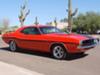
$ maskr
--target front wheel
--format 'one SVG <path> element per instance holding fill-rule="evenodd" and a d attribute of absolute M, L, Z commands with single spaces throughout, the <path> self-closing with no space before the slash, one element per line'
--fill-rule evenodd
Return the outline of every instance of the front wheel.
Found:
<path fill-rule="evenodd" d="M 65 58 L 67 53 L 66 52 L 64 47 L 60 45 L 56 45 L 52 47 L 52 54 L 54 58 L 59 59 L 64 59 Z"/>
<path fill-rule="evenodd" d="M 12 41 L 9 43 L 9 47 L 10 51 L 15 52 L 17 49 L 18 48 L 16 43 L 14 42 L 16 41 Z"/>

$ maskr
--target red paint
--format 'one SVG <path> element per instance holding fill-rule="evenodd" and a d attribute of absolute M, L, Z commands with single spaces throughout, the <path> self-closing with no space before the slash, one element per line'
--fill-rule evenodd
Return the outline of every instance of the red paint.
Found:
<path fill-rule="evenodd" d="M 21 33 L 22 30 L 29 27 L 35 27 L 39 29 L 41 27 L 51 27 L 49 26 L 25 26 L 27 27 L 22 27 L 17 30 L 17 31 L 9 33 L 4 34 L 2 37 L 4 41 L 5 41 L 8 45 L 10 41 L 13 40 L 15 41 L 20 48 L 23 48 L 33 50 L 38 50 L 44 52 L 50 52 L 50 48 L 52 44 L 56 43 L 59 44 L 63 44 L 67 51 L 67 52 L 72 53 L 84 52 L 89 49 L 92 48 L 93 48 L 93 47 L 81 49 L 81 48 L 79 49 L 78 47 L 80 43 L 80 41 L 84 40 L 88 40 L 91 38 L 88 38 L 88 37 L 77 34 L 70 34 L 58 33 L 44 34 L 37 34 L 39 35 L 32 34 L 34 35 L 30 34 L 28 35 Z"/>

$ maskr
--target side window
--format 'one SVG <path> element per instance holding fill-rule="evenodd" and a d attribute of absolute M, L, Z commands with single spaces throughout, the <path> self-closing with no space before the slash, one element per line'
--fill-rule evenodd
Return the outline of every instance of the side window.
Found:
<path fill-rule="evenodd" d="M 28 34 L 40 34 L 39 30 L 38 29 L 33 27 L 28 27 L 30 28 L 25 28 L 25 29 L 21 31 L 21 33 Z"/>

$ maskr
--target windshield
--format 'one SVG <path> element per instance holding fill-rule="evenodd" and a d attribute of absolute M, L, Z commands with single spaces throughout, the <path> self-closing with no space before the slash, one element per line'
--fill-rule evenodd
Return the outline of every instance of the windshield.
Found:
<path fill-rule="evenodd" d="M 40 27 L 40 31 L 45 34 L 54 33 L 63 33 L 63 32 L 55 27 Z"/>

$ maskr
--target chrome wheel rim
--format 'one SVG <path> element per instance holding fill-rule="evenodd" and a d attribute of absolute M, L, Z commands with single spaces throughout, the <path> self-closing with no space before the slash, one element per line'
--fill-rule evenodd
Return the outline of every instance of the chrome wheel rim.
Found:
<path fill-rule="evenodd" d="M 53 53 L 54 57 L 58 59 L 60 59 L 64 57 L 64 51 L 62 47 L 60 46 L 56 46 L 55 48 L 54 46 Z"/>
<path fill-rule="evenodd" d="M 13 41 L 11 41 L 10 44 L 10 50 L 12 51 L 16 51 L 16 43 Z"/>

